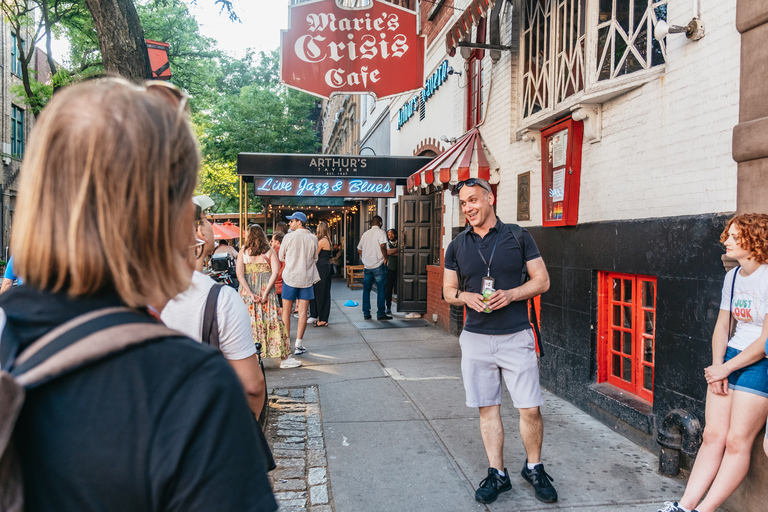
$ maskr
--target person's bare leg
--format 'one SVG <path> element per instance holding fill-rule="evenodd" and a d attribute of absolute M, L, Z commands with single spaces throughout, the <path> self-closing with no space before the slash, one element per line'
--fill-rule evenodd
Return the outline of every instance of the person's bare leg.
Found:
<path fill-rule="evenodd" d="M 293 303 L 294 301 L 283 299 L 283 303 L 282 316 L 283 322 L 285 325 L 289 336 L 290 336 L 291 316 L 292 315 Z M 286 355 L 283 359 L 289 356 Z M 290 350 L 290 343 L 289 348 Z"/>
<path fill-rule="evenodd" d="M 302 340 L 305 332 L 307 323 L 307 313 L 309 305 L 309 301 L 307 300 L 298 299 L 298 311 L 299 317 L 297 327 L 297 340 Z"/>
<path fill-rule="evenodd" d="M 695 509 L 697 505 L 709 488 L 716 476 L 724 454 L 726 439 L 730 423 L 732 398 L 734 391 L 729 389 L 727 395 L 716 395 L 708 390 L 707 395 L 705 409 L 706 426 L 703 433 L 703 441 L 696 458 L 683 496 L 678 503 L 691 510 Z"/>
<path fill-rule="evenodd" d="M 490 467 L 494 468 L 500 471 L 504 471 L 503 456 L 504 434 L 502 421 L 500 415 L 500 404 L 494 406 L 480 407 L 480 427 L 481 435 L 488 459 Z"/>
<path fill-rule="evenodd" d="M 520 433 L 529 463 L 536 463 L 541 462 L 541 451 L 543 439 L 543 420 L 539 407 L 519 409 L 520 417 L 519 421 L 520 429 Z"/>
<path fill-rule="evenodd" d="M 742 391 L 732 391 L 733 395 L 731 413 L 731 421 L 725 445 L 725 451 L 716 476 L 705 498 L 696 508 L 700 512 L 713 512 L 729 497 L 742 481 L 749 470 L 752 448 L 758 433 L 765 423 L 768 412 L 768 398 Z"/>

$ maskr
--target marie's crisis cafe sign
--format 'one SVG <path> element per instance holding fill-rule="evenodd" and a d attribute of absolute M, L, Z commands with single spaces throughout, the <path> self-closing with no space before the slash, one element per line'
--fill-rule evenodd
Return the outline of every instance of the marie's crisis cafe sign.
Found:
<path fill-rule="evenodd" d="M 335 0 L 318 0 L 289 6 L 289 29 L 282 32 L 281 51 L 281 80 L 286 85 L 328 99 L 333 93 L 370 93 L 380 99 L 422 88 L 423 77 L 425 38 L 417 35 L 416 13 L 387 2 L 376 0 L 366 7 L 352 9 L 339 7 Z"/>

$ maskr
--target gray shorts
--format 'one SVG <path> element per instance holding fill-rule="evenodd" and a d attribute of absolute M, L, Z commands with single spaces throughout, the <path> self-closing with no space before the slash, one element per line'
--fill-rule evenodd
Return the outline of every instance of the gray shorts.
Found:
<path fill-rule="evenodd" d="M 502 375 L 512 398 L 514 407 L 520 409 L 540 406 L 543 402 L 539 380 L 538 363 L 532 331 L 528 329 L 517 333 L 506 335 L 486 335 L 463 331 L 460 336 L 460 343 L 462 351 L 462 373 L 466 395 L 466 406 L 471 407 L 482 407 L 500 405 L 502 400 L 501 383 Z"/>

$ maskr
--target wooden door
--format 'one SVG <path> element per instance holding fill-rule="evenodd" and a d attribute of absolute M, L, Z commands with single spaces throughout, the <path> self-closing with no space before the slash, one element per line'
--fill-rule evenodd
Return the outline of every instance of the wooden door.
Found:
<path fill-rule="evenodd" d="M 432 196 L 405 195 L 399 198 L 398 209 L 399 224 L 398 229 L 400 241 L 400 264 L 398 270 L 398 312 L 411 312 L 426 313 L 427 305 L 427 265 L 431 264 L 432 254 L 431 242 L 435 223 Z"/>

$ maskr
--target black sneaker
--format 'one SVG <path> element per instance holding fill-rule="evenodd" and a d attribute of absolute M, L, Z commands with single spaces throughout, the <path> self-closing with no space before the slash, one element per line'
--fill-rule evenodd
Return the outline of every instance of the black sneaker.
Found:
<path fill-rule="evenodd" d="M 373 317 L 369 314 L 364 314 L 364 320 L 369 320 Z"/>
<path fill-rule="evenodd" d="M 393 317 L 386 314 L 385 315 L 379 316 L 377 316 L 377 320 L 381 321 L 386 320 L 392 320 L 393 318 Z"/>
<path fill-rule="evenodd" d="M 527 466 L 527 458 L 520 475 L 530 484 L 535 488 L 535 497 L 540 501 L 547 503 L 555 503 L 558 499 L 557 492 L 551 483 L 552 477 L 545 472 L 543 464 L 537 464 L 533 470 L 529 470 Z"/>
<path fill-rule="evenodd" d="M 500 493 L 511 489 L 511 484 L 508 471 L 504 468 L 505 476 L 501 477 L 496 469 L 492 468 L 489 468 L 487 477 L 481 481 L 479 487 L 476 492 L 475 497 L 476 501 L 483 503 L 491 503 L 495 501 Z"/>

